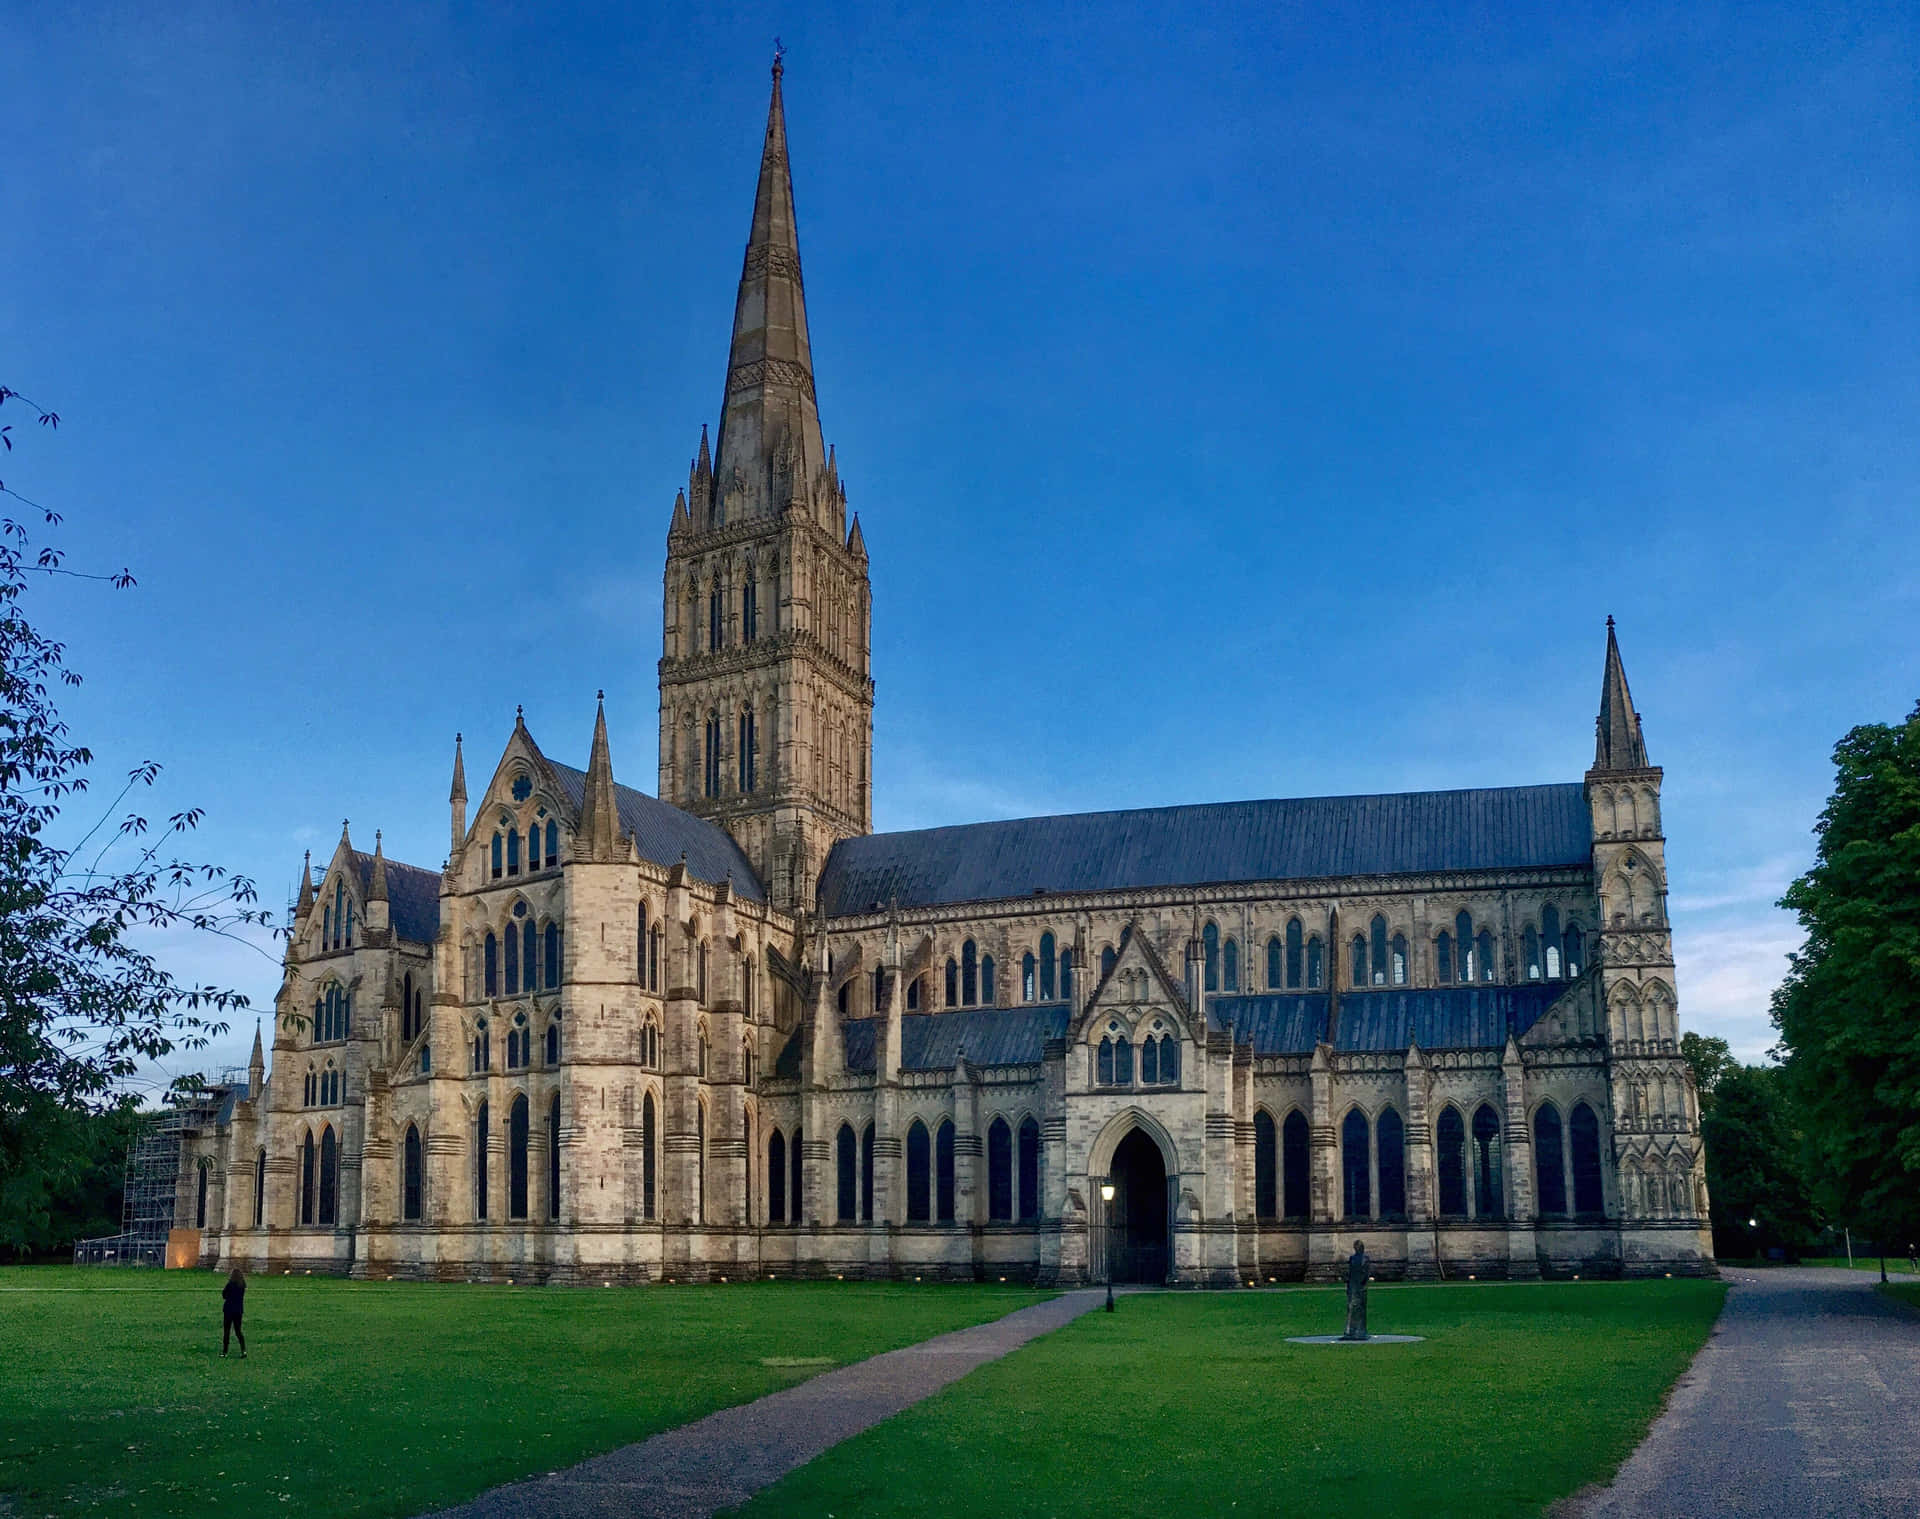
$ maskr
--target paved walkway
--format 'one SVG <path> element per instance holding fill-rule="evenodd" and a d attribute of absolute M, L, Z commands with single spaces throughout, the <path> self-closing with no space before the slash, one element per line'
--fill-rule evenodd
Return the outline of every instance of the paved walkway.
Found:
<path fill-rule="evenodd" d="M 1711 1515 L 1747 1519 L 1884 1519 L 1920 1515 L 1920 1316 L 1874 1290 L 1878 1274 L 1830 1269 L 1782 1268 L 1726 1273 L 1732 1289 L 1712 1337 L 1677 1385 L 1669 1405 L 1609 1488 L 1576 1506 L 1579 1519 L 1704 1519 Z"/>
<path fill-rule="evenodd" d="M 552 1474 L 497 1488 L 456 1509 L 441 1511 L 445 1519 L 613 1519 L 704 1519 L 717 1510 L 738 1505 L 786 1473 L 842 1441 L 932 1395 L 953 1381 L 1097 1307 L 1104 1301 L 1104 1290 L 1083 1288 L 1003 1317 L 867 1359 Z"/>

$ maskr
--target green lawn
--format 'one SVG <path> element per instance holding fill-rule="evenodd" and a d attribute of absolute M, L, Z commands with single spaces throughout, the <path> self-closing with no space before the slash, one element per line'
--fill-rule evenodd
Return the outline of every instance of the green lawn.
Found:
<path fill-rule="evenodd" d="M 221 1277 L 206 1273 L 40 1267 L 0 1269 L 0 1515 L 107 1513 L 117 1516 L 410 1515 L 537 1471 L 547 1471 L 788 1385 L 822 1367 L 767 1365 L 767 1360 L 846 1362 L 999 1316 L 1051 1294 L 1006 1287 L 818 1283 L 583 1289 L 356 1283 L 308 1277 L 255 1277 L 247 1294 L 248 1360 L 218 1358 Z"/>
<path fill-rule="evenodd" d="M 1376 1288 L 1370 1305 L 1373 1330 L 1430 1336 L 1417 1346 L 1289 1346 L 1286 1335 L 1339 1331 L 1344 1305 L 1334 1290 L 1122 1297 L 1116 1314 L 1094 1313 L 973 1375 L 795 1472 L 738 1512 L 753 1519 L 781 1516 L 1016 1516 L 1367 1515 L 1367 1519 L 1534 1516 L 1555 1499 L 1608 1477 L 1639 1440 L 1670 1386 L 1705 1340 L 1726 1291 L 1717 1281 L 1631 1282 Z"/>
<path fill-rule="evenodd" d="M 1891 1282 L 1880 1286 L 1876 1289 L 1920 1311 L 1920 1283 L 1908 1282 Z"/>
<path fill-rule="evenodd" d="M 1850 1264 L 1845 1256 L 1826 1258 L 1804 1258 L 1795 1264 L 1810 1267 L 1849 1269 L 1872 1272 L 1877 1276 L 1881 1268 L 1881 1261 L 1878 1256 L 1856 1255 Z M 1902 1254 L 1890 1254 L 1884 1259 L 1889 1276 L 1912 1275 L 1906 1256 Z"/>

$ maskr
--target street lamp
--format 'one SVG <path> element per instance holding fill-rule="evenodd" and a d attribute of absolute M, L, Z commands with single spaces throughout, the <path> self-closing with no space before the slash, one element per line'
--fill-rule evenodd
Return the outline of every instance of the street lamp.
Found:
<path fill-rule="evenodd" d="M 1106 1235 L 1106 1263 L 1107 1291 L 1104 1311 L 1113 1312 L 1115 1308 L 1111 1277 L 1112 1273 L 1111 1206 L 1115 1193 L 1115 1187 L 1110 1177 L 1104 1178 L 1100 1186 L 1100 1194 L 1103 1204 L 1103 1231 Z"/>

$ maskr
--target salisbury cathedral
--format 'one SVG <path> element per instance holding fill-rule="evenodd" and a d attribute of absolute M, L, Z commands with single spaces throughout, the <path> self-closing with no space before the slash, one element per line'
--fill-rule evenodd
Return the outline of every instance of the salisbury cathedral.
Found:
<path fill-rule="evenodd" d="M 552 757 L 520 721 L 473 790 L 456 740 L 445 865 L 410 866 L 342 836 L 323 869 L 302 874 L 271 1040 L 184 1149 L 175 1218 L 198 1223 L 203 1262 L 386 1277 L 597 1282 L 793 1276 L 1146 1281 L 1215 1286 L 1331 1276 L 1357 1236 L 1389 1277 L 1641 1274 L 1712 1269 L 1696 1094 L 1679 1042 L 1660 795 L 1609 620 L 1592 768 L 1580 780 L 1497 789 L 1216 803 L 873 833 L 869 557 L 819 424 L 777 63 L 717 425 L 667 519 L 656 794 L 621 785 L 600 713 L 581 770 Z"/>

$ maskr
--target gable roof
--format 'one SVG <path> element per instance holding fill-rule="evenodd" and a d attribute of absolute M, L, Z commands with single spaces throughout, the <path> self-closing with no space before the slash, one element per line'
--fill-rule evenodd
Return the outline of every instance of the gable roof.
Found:
<path fill-rule="evenodd" d="M 441 873 L 387 858 L 385 862 L 391 930 L 396 937 L 415 943 L 432 944 L 437 938 L 440 916 Z M 364 902 L 371 888 L 373 858 L 372 854 L 354 850 L 351 857 Z"/>
<path fill-rule="evenodd" d="M 1032 896 L 1037 891 L 1071 893 L 1240 882 L 1586 864 L 1591 860 L 1591 821 L 1582 783 L 1522 787 L 1222 803 L 1032 818 L 855 837 L 835 844 L 820 881 L 820 908 L 830 916 Z"/>
<path fill-rule="evenodd" d="M 685 856 L 690 875 L 716 886 L 731 877 L 735 894 L 750 900 L 765 901 L 765 891 L 746 855 L 730 835 L 715 824 L 627 786 L 615 784 L 615 794 L 621 831 L 631 834 L 642 858 L 668 868 Z M 584 801 L 586 773 L 546 758 L 576 817 Z"/>

